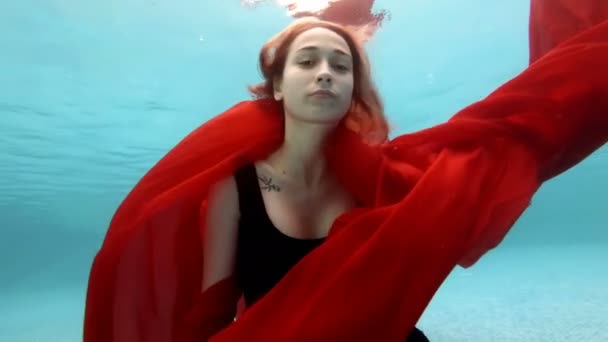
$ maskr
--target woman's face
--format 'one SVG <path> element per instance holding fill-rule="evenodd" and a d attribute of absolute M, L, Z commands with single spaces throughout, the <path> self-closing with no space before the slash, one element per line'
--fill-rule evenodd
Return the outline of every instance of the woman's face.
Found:
<path fill-rule="evenodd" d="M 286 113 L 299 120 L 318 123 L 334 123 L 339 121 L 344 117 L 350 106 L 354 87 L 353 62 L 352 54 L 345 40 L 338 34 L 328 29 L 322 28 L 313 28 L 302 33 L 293 41 L 289 49 L 282 77 L 283 78 L 274 82 L 275 98 L 283 101 Z"/>

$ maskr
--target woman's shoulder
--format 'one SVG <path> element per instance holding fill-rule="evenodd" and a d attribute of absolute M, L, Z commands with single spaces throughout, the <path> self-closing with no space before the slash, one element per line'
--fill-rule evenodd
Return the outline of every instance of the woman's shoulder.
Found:
<path fill-rule="evenodd" d="M 238 211 L 238 192 L 235 174 L 228 174 L 211 184 L 209 189 L 208 198 L 209 204 L 214 208 L 220 209 L 224 207 L 226 211 L 234 211 L 229 208 L 234 208 Z"/>

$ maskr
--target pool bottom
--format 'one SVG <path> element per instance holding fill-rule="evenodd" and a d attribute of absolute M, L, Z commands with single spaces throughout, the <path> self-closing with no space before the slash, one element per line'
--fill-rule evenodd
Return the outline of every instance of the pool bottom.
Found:
<path fill-rule="evenodd" d="M 593 342 L 608 341 L 608 280 L 608 273 L 605 266 L 608 262 L 608 245 L 583 245 L 579 246 L 540 246 L 500 248 L 491 252 L 476 265 L 469 269 L 457 268 L 440 289 L 422 317 L 418 325 L 433 342 L 458 342 L 462 341 L 505 342 L 531 341 L 540 342 L 580 341 Z M 23 285 L 20 292 L 4 293 L 0 295 L 0 340 L 16 342 L 74 342 L 81 341 L 83 307 L 85 290 L 82 286 L 35 293 L 27 291 Z"/>

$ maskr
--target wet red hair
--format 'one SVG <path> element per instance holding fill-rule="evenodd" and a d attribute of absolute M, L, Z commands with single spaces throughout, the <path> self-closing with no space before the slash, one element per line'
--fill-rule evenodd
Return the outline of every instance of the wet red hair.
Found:
<path fill-rule="evenodd" d="M 348 128 L 361 135 L 366 141 L 375 143 L 387 141 L 389 128 L 384 112 L 383 104 L 371 77 L 370 65 L 365 51 L 355 32 L 344 26 L 310 17 L 298 19 L 264 44 L 259 56 L 259 65 L 264 81 L 248 88 L 254 98 L 273 98 L 274 91 L 273 86 L 273 80 L 282 76 L 285 66 L 290 46 L 295 39 L 302 33 L 313 28 L 326 28 L 336 33 L 342 37 L 350 48 L 353 60 L 353 69 L 354 85 L 351 106 L 343 122 Z"/>

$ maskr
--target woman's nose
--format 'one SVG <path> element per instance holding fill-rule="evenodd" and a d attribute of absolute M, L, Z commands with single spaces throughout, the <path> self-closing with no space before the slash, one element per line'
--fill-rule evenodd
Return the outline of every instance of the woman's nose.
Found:
<path fill-rule="evenodd" d="M 317 77 L 317 82 L 320 83 L 331 83 L 332 79 L 332 76 L 330 70 L 330 66 L 328 62 L 324 61 L 325 62 L 320 63 L 318 72 Z"/>
<path fill-rule="evenodd" d="M 324 74 L 319 74 L 317 77 L 317 82 L 320 83 L 331 83 L 331 75 L 328 73 L 322 73 Z"/>

